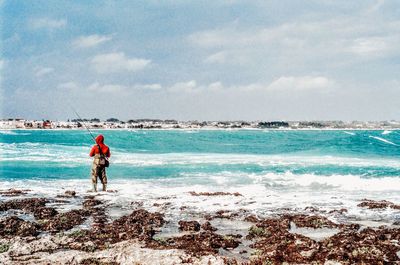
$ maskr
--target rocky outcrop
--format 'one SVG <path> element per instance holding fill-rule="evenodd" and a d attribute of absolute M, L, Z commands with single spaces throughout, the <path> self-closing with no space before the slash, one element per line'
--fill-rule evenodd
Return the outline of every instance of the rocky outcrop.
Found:
<path fill-rule="evenodd" d="M 382 209 L 389 208 L 396 209 L 400 209 L 400 205 L 396 204 L 395 204 L 392 202 L 384 200 L 378 201 L 371 200 L 367 199 L 364 199 L 361 203 L 356 206 L 361 207 L 366 207 L 370 209 Z"/>
<path fill-rule="evenodd" d="M 5 237 L 10 237 L 17 236 L 24 237 L 31 236 L 35 236 L 39 234 L 38 230 L 39 226 L 35 223 L 23 220 L 15 216 L 10 216 L 0 221 L 0 236 Z"/>
<path fill-rule="evenodd" d="M 179 226 L 179 229 L 183 231 L 199 231 L 201 226 L 200 226 L 199 222 L 195 221 L 186 221 L 182 220 L 178 222 Z"/>

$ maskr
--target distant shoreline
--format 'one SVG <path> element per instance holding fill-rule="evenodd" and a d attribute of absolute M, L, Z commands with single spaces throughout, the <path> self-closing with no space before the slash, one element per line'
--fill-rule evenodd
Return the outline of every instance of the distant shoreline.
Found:
<path fill-rule="evenodd" d="M 150 130 L 393 130 L 400 129 L 400 121 L 372 121 L 368 122 L 354 121 L 350 122 L 336 121 L 187 121 L 148 119 L 141 119 L 125 121 L 121 121 L 117 119 L 110 119 L 103 121 L 96 119 L 77 119 L 65 121 L 11 119 L 2 119 L 0 122 L 0 130 L 13 129 L 58 129 L 69 130 L 84 129 L 88 128 L 94 130 Z"/>
<path fill-rule="evenodd" d="M 90 130 L 97 131 L 159 131 L 377 131 L 381 130 L 394 131 L 400 131 L 400 128 L 388 128 L 386 127 L 380 128 L 375 128 L 142 128 L 138 129 L 126 128 L 90 128 Z M 0 128 L 0 131 L 87 131 L 83 128 L 53 128 L 49 129 L 31 128 Z"/>

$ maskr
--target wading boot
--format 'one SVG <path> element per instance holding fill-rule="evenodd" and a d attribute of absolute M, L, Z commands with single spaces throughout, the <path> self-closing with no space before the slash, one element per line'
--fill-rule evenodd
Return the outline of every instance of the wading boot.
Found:
<path fill-rule="evenodd" d="M 102 187 L 102 191 L 106 191 L 107 185 L 108 184 L 103 184 Z"/>

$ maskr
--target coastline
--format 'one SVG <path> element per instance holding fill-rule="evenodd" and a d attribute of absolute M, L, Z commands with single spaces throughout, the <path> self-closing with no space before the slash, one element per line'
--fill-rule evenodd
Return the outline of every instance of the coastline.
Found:
<path fill-rule="evenodd" d="M 9 189 L 0 191 L 1 200 L 0 207 L 1 220 L 0 259 L 5 264 L 46 264 L 53 262 L 76 264 L 175 264 L 263 264 L 263 262 L 301 264 L 312 262 L 331 264 L 396 262 L 400 260 L 400 224 L 398 220 L 391 223 L 370 223 L 355 219 L 344 205 L 338 205 L 329 211 L 312 203 L 304 208 L 277 208 L 265 214 L 258 214 L 246 207 L 234 209 L 221 205 L 203 212 L 196 210 L 196 201 L 246 201 L 248 196 L 237 192 L 188 192 L 187 196 L 193 200 L 192 204 L 175 205 L 174 198 L 181 195 L 172 193 L 167 196 L 125 201 L 121 204 L 112 199 L 124 195 L 117 191 L 95 193 L 56 189 L 53 195 L 43 196 L 32 190 Z M 384 216 L 387 211 L 400 211 L 400 205 L 390 201 L 361 199 L 356 206 L 363 212 L 375 212 Z"/>

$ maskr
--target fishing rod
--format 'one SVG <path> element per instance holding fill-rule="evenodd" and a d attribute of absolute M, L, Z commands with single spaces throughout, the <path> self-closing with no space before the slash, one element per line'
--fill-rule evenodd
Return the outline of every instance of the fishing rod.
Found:
<path fill-rule="evenodd" d="M 94 142 L 96 142 L 95 138 L 90 130 L 85 124 L 83 121 L 83 120 L 75 109 L 71 106 L 72 109 L 81 122 L 85 128 L 90 134 Z"/>

